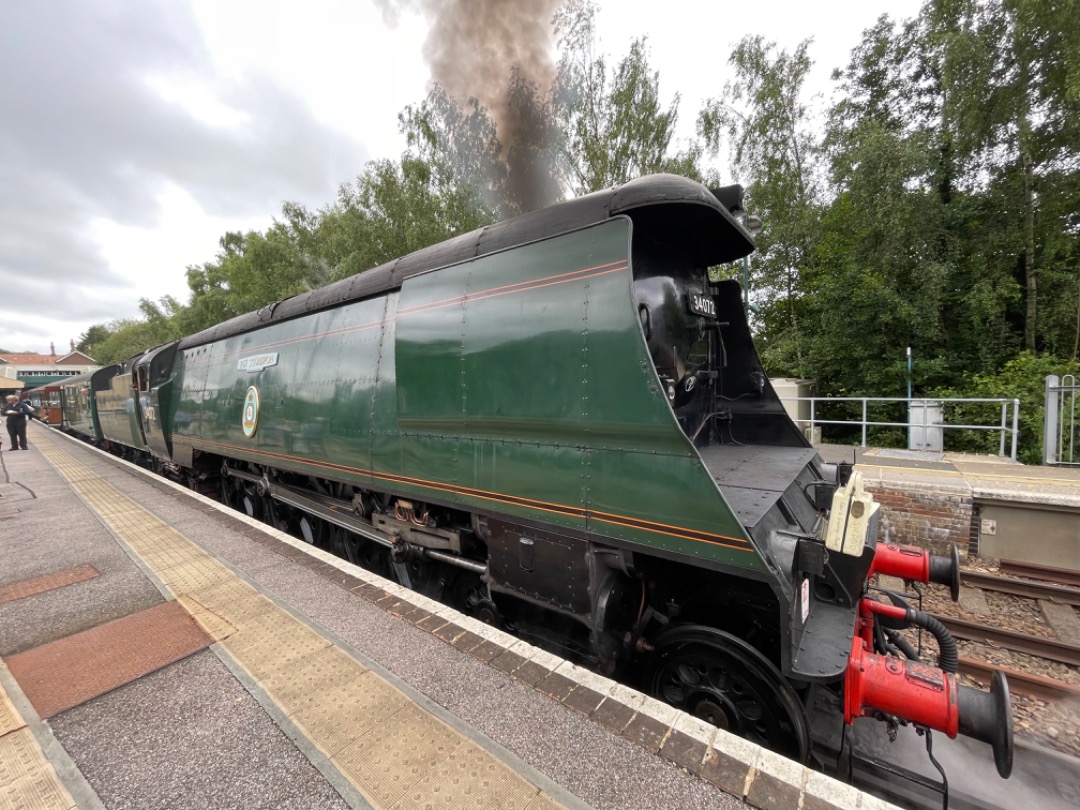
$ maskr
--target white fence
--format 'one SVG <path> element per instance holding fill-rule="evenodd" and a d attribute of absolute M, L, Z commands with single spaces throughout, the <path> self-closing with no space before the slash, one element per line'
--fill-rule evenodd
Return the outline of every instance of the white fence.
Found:
<path fill-rule="evenodd" d="M 946 430 L 990 431 L 999 433 L 999 455 L 1005 457 L 1008 443 L 1008 456 L 1015 461 L 1017 457 L 1020 399 L 944 398 L 921 399 L 866 397 L 784 397 L 791 400 L 809 403 L 809 419 L 798 419 L 797 424 L 808 431 L 810 438 L 817 435 L 816 429 L 823 425 L 847 425 L 861 427 L 861 446 L 867 447 L 867 432 L 869 427 L 894 427 L 907 428 L 909 432 L 909 446 L 913 449 L 931 449 L 932 444 L 941 449 L 937 439 Z M 939 423 L 936 415 L 945 413 L 950 405 L 969 404 L 987 403 L 1000 405 L 1000 416 L 996 424 L 949 424 L 942 417 Z M 860 403 L 861 407 L 861 419 L 828 419 L 819 417 L 820 405 L 840 402 Z M 878 403 L 906 403 L 908 407 L 908 419 L 904 421 L 880 421 L 870 419 L 870 407 Z"/>

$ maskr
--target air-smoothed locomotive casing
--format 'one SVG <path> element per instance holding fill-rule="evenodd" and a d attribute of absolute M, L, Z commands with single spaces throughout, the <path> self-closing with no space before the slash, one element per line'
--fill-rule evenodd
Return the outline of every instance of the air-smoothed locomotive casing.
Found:
<path fill-rule="evenodd" d="M 187 468 L 202 453 L 330 479 L 553 531 L 554 561 L 585 560 L 586 543 L 598 542 L 767 583 L 778 605 L 784 667 L 788 672 L 808 610 L 798 611 L 790 555 L 780 561 L 750 533 L 800 475 L 813 479 L 807 464 L 814 454 L 795 430 L 760 369 L 743 314 L 723 322 L 741 388 L 754 388 L 741 427 L 749 438 L 781 435 L 799 456 L 785 455 L 784 480 L 766 492 L 742 490 L 756 505 L 736 513 L 674 411 L 645 340 L 638 310 L 634 262 L 641 262 L 637 230 L 715 263 L 734 260 L 753 249 L 749 237 L 711 193 L 681 178 L 660 175 L 469 234 L 304 296 L 281 302 L 180 341 L 170 376 L 160 387 L 160 413 L 178 417 L 163 425 L 172 461 Z M 565 573 L 537 568 L 538 591 Z M 730 302 L 719 308 L 739 307 L 737 284 L 724 285 Z M 852 628 L 833 627 L 845 643 Z M 793 527 L 807 535 L 813 526 Z"/>
<path fill-rule="evenodd" d="M 273 304 L 131 359 L 114 385 L 116 442 L 178 480 L 317 543 L 553 651 L 630 682 L 680 709 L 800 759 L 810 756 L 812 682 L 845 696 L 844 715 L 814 712 L 814 747 L 831 722 L 919 705 L 904 718 L 991 742 L 1002 776 L 1007 774 L 1011 749 L 1007 689 L 985 699 L 956 689 L 967 709 L 919 698 L 928 681 L 895 676 L 899 660 L 874 634 L 882 607 L 864 595 L 871 570 L 911 572 L 876 545 L 875 511 L 845 465 L 826 465 L 792 423 L 759 364 L 736 281 L 710 282 L 707 269 L 743 258 L 754 249 L 749 234 L 731 214 L 742 209 L 741 188 L 710 190 L 682 178 L 658 174 L 459 236 L 327 287 Z M 936 582 L 959 565 L 925 557 L 918 580 Z"/>
<path fill-rule="evenodd" d="M 178 410 L 192 414 L 189 424 L 174 429 L 173 440 L 255 462 L 286 466 L 442 502 L 510 515 L 756 571 L 763 565 L 673 415 L 650 362 L 635 312 L 629 256 L 631 221 L 617 218 L 586 229 L 408 278 L 399 292 L 308 315 L 203 346 L 181 348 Z M 250 387 L 258 390 L 258 424 L 251 437 L 245 435 L 242 410 Z"/>

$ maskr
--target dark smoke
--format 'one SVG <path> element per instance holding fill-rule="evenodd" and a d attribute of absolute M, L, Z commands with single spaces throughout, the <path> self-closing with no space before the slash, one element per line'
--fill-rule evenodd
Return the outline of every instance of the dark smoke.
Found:
<path fill-rule="evenodd" d="M 509 173 L 508 207 L 515 212 L 531 210 L 557 199 L 558 191 L 548 159 L 553 132 L 547 98 L 555 76 L 553 15 L 565 0 L 375 0 L 389 23 L 394 25 L 401 10 L 419 11 L 432 22 L 422 52 L 435 80 L 460 107 L 473 97 L 486 109 L 494 122 Z"/>

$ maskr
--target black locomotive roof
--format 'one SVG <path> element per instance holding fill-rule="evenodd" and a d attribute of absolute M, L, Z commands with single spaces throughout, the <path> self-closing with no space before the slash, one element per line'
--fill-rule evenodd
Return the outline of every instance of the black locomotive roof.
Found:
<path fill-rule="evenodd" d="M 197 346 L 256 329 L 266 325 L 396 289 L 411 276 L 595 224 L 620 215 L 641 218 L 695 242 L 703 263 L 709 266 L 737 260 L 753 251 L 753 241 L 728 210 L 741 205 L 742 188 L 729 186 L 713 192 L 697 182 L 671 174 L 648 175 L 614 187 L 585 195 L 466 233 L 334 283 L 236 317 L 181 340 L 178 348 Z"/>

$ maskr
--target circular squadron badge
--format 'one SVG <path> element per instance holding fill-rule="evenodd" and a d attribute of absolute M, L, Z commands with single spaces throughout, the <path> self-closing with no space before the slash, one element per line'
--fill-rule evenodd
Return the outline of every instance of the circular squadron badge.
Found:
<path fill-rule="evenodd" d="M 256 386 L 250 386 L 247 391 L 244 402 L 242 414 L 242 426 L 245 436 L 252 437 L 255 433 L 258 425 L 259 411 L 259 394 Z"/>

